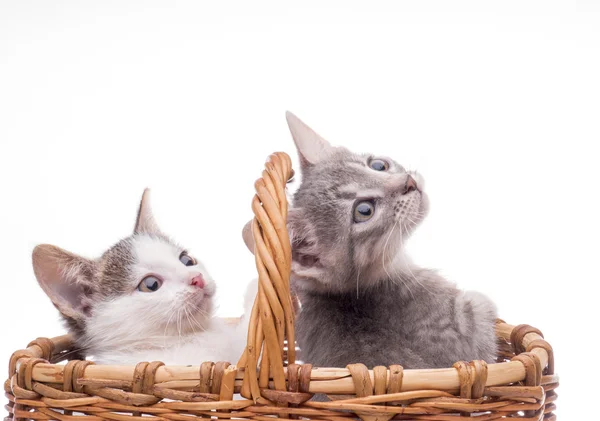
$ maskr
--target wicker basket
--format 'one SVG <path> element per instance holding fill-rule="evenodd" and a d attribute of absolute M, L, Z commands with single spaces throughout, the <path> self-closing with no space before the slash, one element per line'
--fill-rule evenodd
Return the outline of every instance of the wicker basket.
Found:
<path fill-rule="evenodd" d="M 345 368 L 314 368 L 309 364 L 295 364 L 295 347 L 286 348 L 286 342 L 294 343 L 294 314 L 289 285 L 291 249 L 286 227 L 287 205 L 285 190 L 286 183 L 293 173 L 289 157 L 282 152 L 270 156 L 262 175 L 255 185 L 257 193 L 252 202 L 255 218 L 253 228 L 256 245 L 255 254 L 259 280 L 259 291 L 251 315 L 247 347 L 237 366 L 224 362 L 205 362 L 198 366 L 165 366 L 160 362 L 142 362 L 134 366 L 97 366 L 72 352 L 73 344 L 69 335 L 50 339 L 40 338 L 30 343 L 26 349 L 15 352 L 9 361 L 9 377 L 4 386 L 8 401 L 8 419 L 73 421 L 78 419 L 127 421 L 148 419 L 184 421 L 193 417 L 223 419 L 249 419 L 269 421 L 276 417 L 282 418 L 342 421 L 359 417 L 364 421 L 413 420 L 454 420 L 461 416 L 471 416 L 481 420 L 512 418 L 532 420 L 553 420 L 558 379 L 555 374 L 552 347 L 544 340 L 540 331 L 527 325 L 512 326 L 498 320 L 496 331 L 500 346 L 498 363 L 487 365 L 483 361 L 458 362 L 448 369 L 405 370 L 399 365 L 369 369 L 361 364 L 352 364 Z M 329 402 L 310 401 L 314 393 L 326 393 L 333 399 Z M 234 393 L 241 393 L 243 399 L 233 400 Z"/>

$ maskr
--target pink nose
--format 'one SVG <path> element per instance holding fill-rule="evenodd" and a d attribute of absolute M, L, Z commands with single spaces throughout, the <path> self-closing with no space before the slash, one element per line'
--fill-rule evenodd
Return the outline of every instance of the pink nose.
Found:
<path fill-rule="evenodd" d="M 406 194 L 411 192 L 412 191 L 419 190 L 416 180 L 411 176 L 409 174 L 406 182 L 404 188 L 403 194 Z"/>
<path fill-rule="evenodd" d="M 198 275 L 194 277 L 193 277 L 190 283 L 193 286 L 195 286 L 199 288 L 204 288 L 205 286 L 205 282 L 202 276 L 203 275 Z"/>

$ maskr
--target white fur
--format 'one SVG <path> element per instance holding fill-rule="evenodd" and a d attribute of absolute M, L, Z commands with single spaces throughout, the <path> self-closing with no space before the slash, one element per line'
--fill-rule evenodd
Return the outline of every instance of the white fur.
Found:
<path fill-rule="evenodd" d="M 103 364 L 130 365 L 145 361 L 160 361 L 168 365 L 197 365 L 206 361 L 225 361 L 235 364 L 242 354 L 245 343 L 236 339 L 237 328 L 226 324 L 217 319 L 212 319 L 210 325 L 205 331 L 181 337 L 164 337 L 165 345 L 161 347 L 147 347 L 99 351 L 94 356 L 94 360 Z"/>
<path fill-rule="evenodd" d="M 87 319 L 85 344 L 96 361 L 106 364 L 131 364 L 142 361 L 160 361 L 170 364 L 193 364 L 205 361 L 228 361 L 235 364 L 242 353 L 246 341 L 239 338 L 243 333 L 239 328 L 227 325 L 212 316 L 212 297 L 215 292 L 215 283 L 201 263 L 193 266 L 185 266 L 179 260 L 180 248 L 157 237 L 145 234 L 139 234 L 131 237 L 134 260 L 128 281 L 131 288 L 131 293 L 97 304 L 92 315 Z M 161 288 L 154 292 L 139 292 L 136 285 L 149 274 L 164 280 Z M 191 279 L 202 274 L 206 286 L 202 289 L 191 285 Z"/>

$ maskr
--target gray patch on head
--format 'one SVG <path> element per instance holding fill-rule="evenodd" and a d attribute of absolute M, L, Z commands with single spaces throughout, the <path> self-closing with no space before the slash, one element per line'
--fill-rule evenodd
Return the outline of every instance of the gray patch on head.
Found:
<path fill-rule="evenodd" d="M 159 233 L 145 234 L 135 234 L 126 238 L 121 240 L 106 251 L 99 260 L 98 269 L 97 273 L 95 274 L 97 282 L 100 288 L 95 297 L 98 300 L 106 300 L 130 292 L 131 284 L 132 267 L 137 263 L 134 250 L 135 244 L 135 239 L 140 236 L 145 236 L 175 246 L 176 248 L 183 249 L 164 234 Z"/>
<path fill-rule="evenodd" d="M 105 252 L 100 259 L 99 270 L 97 274 L 98 283 L 100 287 L 98 299 L 107 299 L 124 294 L 129 286 L 128 280 L 131 274 L 131 268 L 135 263 L 135 259 L 133 249 L 133 237 L 129 237 L 118 242 Z"/>

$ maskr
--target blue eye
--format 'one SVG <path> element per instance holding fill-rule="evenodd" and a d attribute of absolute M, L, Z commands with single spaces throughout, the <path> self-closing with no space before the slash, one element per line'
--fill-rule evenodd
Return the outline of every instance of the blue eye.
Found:
<path fill-rule="evenodd" d="M 369 163 L 370 168 L 371 168 L 376 171 L 387 171 L 389 168 L 389 164 L 387 161 L 380 159 L 372 159 Z"/>
<path fill-rule="evenodd" d="M 162 281 L 156 277 L 152 276 L 148 276 L 142 280 L 139 285 L 137 289 L 141 292 L 154 292 L 158 290 L 162 285 Z"/>
<path fill-rule="evenodd" d="M 196 265 L 196 261 L 190 256 L 185 252 L 182 252 L 179 258 L 180 262 L 186 266 L 192 266 Z"/>
<path fill-rule="evenodd" d="M 375 204 L 371 201 L 362 201 L 358 202 L 354 208 L 353 215 L 354 222 L 359 223 L 368 221 L 374 214 L 375 208 Z"/>

